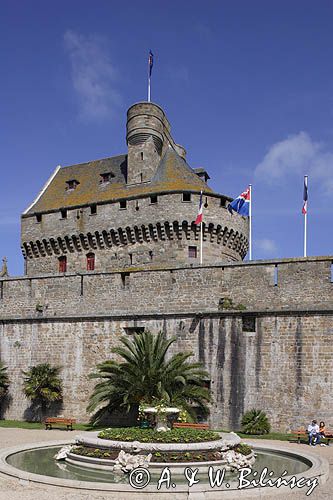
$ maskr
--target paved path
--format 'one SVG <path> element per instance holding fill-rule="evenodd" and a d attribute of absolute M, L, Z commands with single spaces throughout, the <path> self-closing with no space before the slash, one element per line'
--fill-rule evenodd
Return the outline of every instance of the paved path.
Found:
<path fill-rule="evenodd" d="M 6 476 L 0 474 L 0 500 L 114 500 L 131 500 L 129 494 L 106 492 L 100 492 L 80 490 L 76 490 L 34 483 L 24 484 L 20 483 L 18 479 L 12 479 Z M 58 430 L 47 431 L 43 430 L 8 429 L 0 427 L 0 449 L 7 448 L 23 444 L 54 440 L 61 440 L 74 437 L 77 433 Z M 333 445 L 329 447 L 319 447 L 311 448 L 312 453 L 325 457 L 330 462 L 330 479 L 323 485 L 319 485 L 313 492 L 309 498 L 306 494 L 307 489 L 298 491 L 292 490 L 292 494 L 290 498 L 293 500 L 308 499 L 315 500 L 329 500 L 333 499 Z M 261 498 L 267 500 L 285 500 L 286 493 L 280 494 L 275 490 L 271 492 L 267 489 L 254 497 L 250 495 L 245 498 Z M 308 451 L 309 447 L 304 444 L 299 445 L 295 443 L 279 442 L 284 447 L 295 451 L 299 450 Z M 225 495 L 222 491 L 218 495 L 214 494 L 216 500 L 222 499 L 227 499 L 229 495 Z M 193 496 L 193 500 L 199 500 L 210 497 L 210 495 L 204 497 L 199 494 Z M 174 500 L 183 500 L 187 496 L 174 494 Z M 163 500 L 164 494 L 153 495 L 156 500 Z M 147 495 L 142 492 L 142 500 L 146 500 L 152 496 Z M 271 441 L 265 440 L 264 442 L 274 445 L 275 441 Z M 263 441 L 255 441 L 259 444 Z M 188 498 L 191 500 L 191 494 Z"/>

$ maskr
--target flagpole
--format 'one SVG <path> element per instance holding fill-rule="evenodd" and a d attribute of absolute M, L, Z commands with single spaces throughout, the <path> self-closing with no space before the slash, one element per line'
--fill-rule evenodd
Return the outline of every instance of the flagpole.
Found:
<path fill-rule="evenodd" d="M 200 227 L 200 265 L 202 265 L 203 261 L 203 223 L 201 220 Z"/>
<path fill-rule="evenodd" d="M 151 100 L 151 83 L 150 79 L 151 81 L 150 74 L 150 68 L 148 64 L 148 102 L 152 101 Z"/>
<path fill-rule="evenodd" d="M 252 184 L 249 184 L 250 199 L 249 204 L 249 259 L 251 262 L 252 258 Z"/>
<path fill-rule="evenodd" d="M 307 213 L 308 209 L 307 204 L 307 199 L 306 202 L 306 210 L 304 216 L 304 257 L 307 257 Z M 306 186 L 306 190 L 307 192 L 308 184 L 308 177 L 306 174 L 304 177 L 304 186 Z"/>

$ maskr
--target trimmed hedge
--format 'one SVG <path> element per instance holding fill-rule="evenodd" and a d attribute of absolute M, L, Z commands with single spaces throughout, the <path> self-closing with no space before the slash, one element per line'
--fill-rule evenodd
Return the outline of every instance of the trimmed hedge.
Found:
<path fill-rule="evenodd" d="M 142 429 L 135 427 L 130 428 L 111 428 L 101 431 L 98 435 L 99 438 L 112 440 L 125 441 L 129 442 L 132 441 L 137 441 L 147 443 L 147 442 L 172 443 L 187 443 L 211 441 L 220 439 L 220 435 L 214 431 L 185 428 L 179 428 L 170 430 L 166 432 L 158 432 L 153 429 Z"/>

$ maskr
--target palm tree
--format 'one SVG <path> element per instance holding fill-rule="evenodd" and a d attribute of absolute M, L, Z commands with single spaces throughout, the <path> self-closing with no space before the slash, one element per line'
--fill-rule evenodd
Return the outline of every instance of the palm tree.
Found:
<path fill-rule="evenodd" d="M 62 400 L 62 384 L 59 377 L 60 367 L 52 367 L 47 363 L 43 363 L 38 365 L 30 367 L 29 370 L 22 372 L 24 376 L 23 391 L 27 398 L 30 399 L 38 412 L 41 420 L 47 408 L 54 402 Z"/>
<path fill-rule="evenodd" d="M 166 359 L 167 352 L 171 345 L 176 341 L 176 337 L 167 340 L 162 332 L 156 335 L 147 331 L 141 334 L 135 334 L 133 340 L 123 336 L 120 340 L 123 345 L 112 349 L 111 352 L 123 358 L 121 362 L 109 360 L 97 365 L 97 372 L 90 375 L 90 378 L 102 379 L 95 387 L 87 408 L 88 413 L 93 413 L 91 420 L 94 424 L 98 423 L 107 412 L 111 413 L 115 410 L 121 408 L 126 409 L 127 412 L 143 403 L 153 404 L 157 401 L 163 401 L 167 404 L 177 405 L 188 412 L 193 420 L 196 416 L 194 405 L 199 409 L 201 414 L 206 416 L 209 412 L 207 404 L 210 400 L 210 391 L 203 385 L 208 375 L 200 363 L 192 363 L 188 361 L 192 353 L 178 353 Z"/>
<path fill-rule="evenodd" d="M 3 363 L 0 360 L 0 400 L 5 397 L 8 391 L 9 381 L 8 375 L 7 372 L 7 367 L 5 367 Z"/>

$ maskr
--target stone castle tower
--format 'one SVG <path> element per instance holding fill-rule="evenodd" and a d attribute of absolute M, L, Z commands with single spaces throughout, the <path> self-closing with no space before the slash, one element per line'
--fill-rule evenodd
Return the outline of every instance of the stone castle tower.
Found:
<path fill-rule="evenodd" d="M 243 260 L 248 250 L 248 218 L 230 215 L 226 208 L 231 198 L 214 192 L 207 184 L 208 174 L 201 168 L 193 170 L 186 162 L 186 150 L 174 142 L 170 132 L 170 125 L 163 110 L 156 104 L 144 102 L 131 106 L 127 114 L 127 136 L 128 154 L 65 167 L 58 167 L 33 203 L 22 215 L 22 249 L 26 264 L 26 274 L 31 276 L 42 273 L 54 273 L 92 271 L 109 271 L 126 267 L 151 267 L 173 264 L 198 263 L 199 255 L 199 227 L 194 224 L 198 209 L 200 190 L 204 196 L 204 211 L 203 240 L 205 263 L 210 264 Z"/>
<path fill-rule="evenodd" d="M 191 169 L 186 162 L 185 150 L 171 139 L 170 126 L 162 109 L 153 103 L 137 103 L 129 109 L 127 124 L 127 154 L 57 169 L 35 200 L 22 216 L 22 247 L 26 262 L 26 274 L 18 277 L 8 277 L 5 261 L 0 276 L 0 359 L 8 369 L 10 384 L 10 401 L 3 414 L 10 419 L 30 418 L 30 402 L 22 395 L 22 372 L 35 365 L 47 362 L 60 367 L 63 386 L 62 414 L 86 422 L 89 418 L 85 408 L 95 383 L 87 375 L 101 362 L 112 357 L 111 348 L 119 345 L 119 338 L 148 330 L 154 333 L 161 331 L 168 337 L 177 336 L 172 352 L 193 352 L 193 360 L 201 362 L 209 375 L 207 383 L 212 392 L 210 423 L 212 427 L 238 430 L 243 412 L 252 408 L 263 409 L 268 415 L 274 429 L 286 431 L 306 424 L 315 416 L 333 428 L 333 358 L 331 349 L 333 333 L 333 256 L 280 259 L 261 261 L 242 261 L 248 249 L 248 220 L 236 214 L 231 216 L 226 208 L 231 198 L 214 192 L 207 184 L 208 176 L 204 169 Z M 194 223 L 202 190 L 204 205 L 203 243 L 204 247 L 204 265 L 199 262 L 199 229 Z M 121 414 L 116 423 L 121 426 L 126 422 Z"/>

